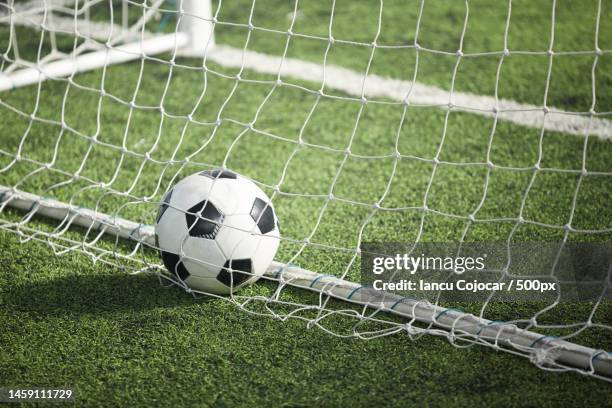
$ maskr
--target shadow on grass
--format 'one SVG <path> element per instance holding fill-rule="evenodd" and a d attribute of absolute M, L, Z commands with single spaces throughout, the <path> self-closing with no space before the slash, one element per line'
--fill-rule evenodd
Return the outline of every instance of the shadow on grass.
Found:
<path fill-rule="evenodd" d="M 161 285 L 157 277 L 149 274 L 133 275 L 117 273 L 115 274 L 75 275 L 39 281 L 30 281 L 18 284 L 7 290 L 4 294 L 4 305 L 7 310 L 37 314 L 45 316 L 114 314 L 120 312 L 136 312 L 158 308 L 171 308 L 194 305 L 194 298 L 186 293 L 178 286 L 165 287 Z M 212 300 L 212 298 L 198 297 L 197 302 Z"/>

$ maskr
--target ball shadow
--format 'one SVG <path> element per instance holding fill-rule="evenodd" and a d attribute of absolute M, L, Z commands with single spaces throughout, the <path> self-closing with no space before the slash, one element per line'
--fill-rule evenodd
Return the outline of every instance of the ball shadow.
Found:
<path fill-rule="evenodd" d="M 210 301 L 210 298 L 199 297 L 195 299 L 181 288 L 175 285 L 167 286 L 167 281 L 162 285 L 157 277 L 152 274 L 131 275 L 119 273 L 112 274 L 74 275 L 38 281 L 32 281 L 16 285 L 6 290 L 3 295 L 6 308 L 15 312 L 23 312 L 45 316 L 84 315 L 97 315 L 112 314 L 124 312 L 136 312 L 158 308 L 170 308 L 193 305 L 195 301 Z"/>

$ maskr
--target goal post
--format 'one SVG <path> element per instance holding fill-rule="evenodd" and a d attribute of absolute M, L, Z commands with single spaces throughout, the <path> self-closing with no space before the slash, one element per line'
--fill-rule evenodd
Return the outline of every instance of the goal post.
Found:
<path fill-rule="evenodd" d="M 124 29 L 106 30 L 96 36 L 101 41 L 90 47 L 75 48 L 72 53 L 60 56 L 57 60 L 35 63 L 20 61 L 14 61 L 16 69 L 7 74 L 0 74 L 0 92 L 52 79 L 65 77 L 115 64 L 128 62 L 167 52 L 194 57 L 202 57 L 207 49 L 214 47 L 212 4 L 210 0 L 179 0 L 175 13 L 179 22 L 175 33 L 144 36 L 146 24 L 160 8 L 164 1 L 157 0 L 151 6 L 143 5 L 143 16 L 133 25 Z M 27 25 L 32 24 L 31 17 L 33 12 L 31 8 L 22 7 L 20 11 L 13 11 L 9 8 L 7 15 L 0 17 L 0 21 L 11 26 L 20 24 Z M 80 10 L 87 11 L 90 4 L 97 1 L 89 1 L 78 7 L 80 2 L 75 2 L 74 19 L 74 36 L 94 35 L 90 32 L 100 29 L 95 24 L 89 30 L 86 26 L 92 22 L 86 21 L 81 28 L 85 33 L 80 32 L 76 23 L 82 14 Z M 52 15 L 53 7 L 49 10 L 44 8 L 39 23 L 42 28 L 53 19 Z M 128 0 L 122 0 L 124 5 Z"/>
<path fill-rule="evenodd" d="M 441 336 L 457 347 L 483 346 L 525 357 L 544 370 L 571 371 L 612 382 L 611 332 L 612 264 L 598 296 L 582 303 L 574 315 L 559 299 L 519 306 L 515 317 L 488 298 L 467 312 L 433 298 L 411 298 L 385 292 L 383 303 L 358 276 L 364 242 L 496 241 L 509 248 L 515 241 L 608 242 L 612 239 L 612 214 L 607 207 L 612 170 L 612 98 L 603 86 L 610 78 L 607 62 L 611 54 L 600 0 L 576 22 L 562 20 L 577 13 L 558 13 L 556 1 L 546 12 L 531 4 L 525 13 L 514 13 L 512 0 L 480 14 L 471 2 L 430 5 L 427 0 L 418 0 L 409 9 L 402 1 L 379 0 L 367 8 L 333 0 L 327 5 L 299 0 L 266 9 L 265 0 L 236 1 L 216 0 L 0 0 L 0 231 L 48 244 L 58 255 L 75 252 L 133 273 L 151 272 L 193 294 L 199 294 L 166 272 L 159 259 L 153 224 L 164 195 L 186 174 L 222 167 L 243 174 L 270 196 L 281 226 L 280 252 L 263 277 L 267 282 L 219 299 L 246 311 L 282 320 L 296 318 L 338 337 L 374 338 L 399 333 L 415 338 L 425 335 Z M 501 29 L 480 42 L 478 36 L 496 15 Z M 571 27 L 582 24 L 593 28 L 587 39 L 586 29 L 570 37 Z M 335 318 L 350 323 L 344 332 L 329 322 Z M 449 25 L 447 33 L 430 26 L 438 19 Z M 544 41 L 537 25 L 546 26 L 551 36 Z M 285 295 L 293 286 L 304 298 Z M 555 278 L 555 265 L 545 272 Z"/>
<path fill-rule="evenodd" d="M 178 26 L 178 32 L 186 35 L 188 40 L 186 45 L 178 47 L 179 55 L 188 56 L 202 57 L 206 51 L 213 49 L 215 44 L 214 37 L 214 30 L 212 0 L 206 0 L 201 1 L 193 0 L 178 0 L 177 8 L 177 12 L 180 17 L 180 22 Z"/>

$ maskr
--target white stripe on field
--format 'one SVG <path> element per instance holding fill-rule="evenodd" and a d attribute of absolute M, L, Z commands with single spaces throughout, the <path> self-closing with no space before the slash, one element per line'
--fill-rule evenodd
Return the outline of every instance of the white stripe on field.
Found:
<path fill-rule="evenodd" d="M 387 78 L 376 75 L 369 75 L 363 87 L 363 73 L 333 65 L 327 64 L 325 68 L 325 88 L 335 89 L 360 98 L 363 93 L 366 98 L 386 98 L 401 102 L 407 98 L 408 103 L 421 106 L 437 106 L 445 109 L 451 102 L 455 109 L 493 118 L 496 101 L 494 97 L 461 92 L 453 92 L 452 97 L 448 90 L 409 81 Z M 520 103 L 506 99 L 499 99 L 497 103 L 499 119 L 534 128 L 579 135 L 589 134 L 605 139 L 612 139 L 612 121 L 604 119 L 592 118 L 588 115 L 565 111 L 552 107 L 548 108 L 548 114 L 544 113 L 543 107 Z M 261 73 L 277 75 L 280 71 L 281 77 L 289 77 L 319 83 L 323 81 L 324 65 L 293 58 L 284 58 L 226 46 L 219 45 L 208 51 L 208 59 L 226 67 L 243 67 Z M 55 16 L 48 19 L 46 23 L 48 30 L 86 35 L 94 39 L 106 40 L 111 31 L 118 34 L 124 33 L 121 27 L 78 19 L 75 28 L 75 19 Z M 19 8 L 16 4 L 15 9 L 20 12 L 13 13 L 13 24 L 38 27 L 43 20 L 39 10 L 30 6 Z M 72 0 L 44 0 L 58 8 Z M 26 5 L 46 4 L 40 0 L 33 0 Z M 194 56 L 188 49 L 179 55 Z M 9 21 L 7 16 L 0 15 L 0 22 Z M 90 4 L 96 4 L 98 0 L 90 0 Z"/>
<path fill-rule="evenodd" d="M 451 102 L 456 110 L 466 111 L 493 118 L 496 101 L 494 97 L 461 92 L 454 92 L 450 101 L 450 91 L 439 88 L 409 81 L 386 78 L 375 75 L 368 75 L 364 93 L 366 98 L 380 97 L 402 102 L 412 87 L 408 100 L 409 104 L 445 107 Z M 603 119 L 591 118 L 587 115 L 581 115 L 550 107 L 547 116 L 541 106 L 525 104 L 505 99 L 498 99 L 498 118 L 526 126 L 551 131 L 582 135 L 590 134 L 605 139 L 612 139 L 612 121 Z M 219 45 L 208 52 L 208 58 L 223 67 L 241 67 L 261 73 L 276 75 L 280 72 L 282 78 L 289 77 L 319 83 L 323 81 L 324 65 L 291 58 L 285 58 Z M 325 87 L 341 91 L 357 97 L 362 97 L 363 74 L 349 69 L 327 64 L 325 68 Z"/>
<path fill-rule="evenodd" d="M 14 4 L 12 13 L 7 7 L 0 6 L 0 24 L 7 24 L 11 23 L 15 25 L 38 29 L 42 28 L 43 22 L 46 31 L 64 34 L 78 35 L 101 41 L 105 41 L 115 36 L 128 32 L 121 25 L 104 22 L 98 22 L 86 19 L 82 9 L 86 6 L 90 7 L 102 1 L 100 0 L 91 0 L 80 5 L 80 9 L 75 12 L 74 8 L 66 7 L 74 3 L 74 0 L 32 0 L 26 3 L 18 3 Z M 130 39 L 140 39 L 140 32 L 133 34 Z M 152 35 L 145 31 L 145 35 L 148 39 Z M 56 13 L 52 11 L 62 11 Z"/>
<path fill-rule="evenodd" d="M 63 17 L 53 16 L 53 18 L 48 18 L 45 22 L 45 30 L 52 32 L 63 34 L 79 35 L 82 37 L 88 37 L 96 40 L 105 41 L 112 37 L 111 34 L 115 36 L 124 32 L 124 29 L 119 25 L 100 22 L 94 22 L 83 19 L 75 19 L 71 17 Z M 12 14 L 12 20 L 13 24 L 32 28 L 39 28 L 43 22 L 43 14 L 26 15 Z M 5 23 L 9 21 L 8 17 L 0 17 L 0 23 Z"/>

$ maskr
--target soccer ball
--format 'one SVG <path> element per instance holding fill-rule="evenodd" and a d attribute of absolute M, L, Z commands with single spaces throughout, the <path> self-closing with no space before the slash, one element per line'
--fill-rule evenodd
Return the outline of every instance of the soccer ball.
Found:
<path fill-rule="evenodd" d="M 220 169 L 199 172 L 182 179 L 174 188 L 167 192 L 160 205 L 155 228 L 156 243 L 165 266 L 174 277 L 193 289 L 203 292 L 222 295 L 229 294 L 259 279 L 271 263 L 279 245 L 279 224 L 270 200 L 264 192 L 250 180 L 230 171 Z"/>

